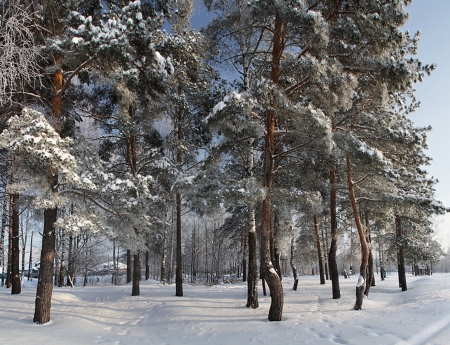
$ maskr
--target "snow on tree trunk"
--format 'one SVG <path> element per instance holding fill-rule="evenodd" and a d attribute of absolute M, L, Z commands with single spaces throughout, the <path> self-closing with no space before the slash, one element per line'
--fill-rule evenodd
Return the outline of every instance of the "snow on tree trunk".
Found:
<path fill-rule="evenodd" d="M 361 246 L 361 255 L 360 276 L 357 283 L 356 292 L 356 301 L 353 310 L 361 310 L 362 308 L 366 279 L 366 272 L 368 264 L 369 250 L 366 239 L 364 231 L 359 214 L 357 206 L 354 187 L 355 187 L 352 177 L 352 173 L 351 162 L 350 157 L 347 156 L 347 172 L 349 195 L 352 207 L 354 218 L 358 232 L 359 237 Z"/>
<path fill-rule="evenodd" d="M 295 241 L 294 237 L 291 238 L 290 255 L 290 264 L 293 274 L 294 281 L 293 290 L 296 291 L 297 291 L 298 283 L 298 274 L 297 269 L 294 263 L 294 257 L 295 249 L 294 245 Z"/>
<path fill-rule="evenodd" d="M 9 198 L 8 194 L 4 193 L 3 203 L 2 216 L 1 224 L 0 243 L 0 251 L 1 259 L 2 271 L 1 286 L 4 286 L 4 278 L 5 258 L 4 252 L 5 236 L 7 224 L 7 215 L 8 206 L 7 208 Z"/>
<path fill-rule="evenodd" d="M 259 307 L 258 294 L 258 278 L 257 261 L 256 234 L 255 213 L 253 205 L 248 204 L 248 248 L 249 256 L 248 269 L 247 292 L 247 307 L 254 309 Z"/>
<path fill-rule="evenodd" d="M 373 265 L 374 263 L 372 251 L 371 238 L 369 219 L 369 215 L 368 211 L 365 212 L 366 234 L 366 240 L 369 246 L 368 268 L 367 269 L 367 282 L 364 293 L 367 297 L 369 295 L 370 289 L 371 286 L 375 286 L 375 282 Z"/>
<path fill-rule="evenodd" d="M 406 275 L 405 271 L 404 256 L 404 246 L 402 228 L 401 220 L 401 216 L 396 214 L 395 218 L 396 224 L 396 233 L 398 245 L 398 267 L 399 285 L 402 289 L 402 291 L 407 291 Z"/>
<path fill-rule="evenodd" d="M 274 227 L 273 225 L 274 232 L 272 237 L 273 239 L 273 257 L 272 257 L 275 270 L 280 278 L 281 281 L 282 279 L 281 264 L 281 255 L 279 247 L 280 226 L 280 219 L 279 210 L 275 209 L 273 213 L 274 213 Z"/>
<path fill-rule="evenodd" d="M 283 290 L 281 281 L 272 264 L 271 256 L 272 218 L 272 194 L 273 172 L 273 156 L 275 149 L 274 135 L 276 118 L 275 115 L 275 101 L 272 99 L 270 108 L 267 109 L 265 117 L 265 140 L 263 170 L 263 186 L 268 189 L 265 199 L 263 200 L 261 233 L 260 254 L 262 277 L 267 283 L 270 290 L 271 304 L 268 317 L 269 321 L 281 321 L 284 301 Z M 275 20 L 275 27 L 273 41 L 271 79 L 274 84 L 278 85 L 280 74 L 280 64 L 283 47 L 283 37 L 284 23 L 277 17 Z"/>
<path fill-rule="evenodd" d="M 20 273 L 19 275 L 20 268 L 19 263 L 20 255 L 19 236 L 20 238 L 19 229 L 19 194 L 15 193 L 12 196 L 13 209 L 12 216 L 12 242 L 12 251 L 11 274 L 11 284 L 12 282 L 11 294 L 21 294 L 21 286 Z"/>
<path fill-rule="evenodd" d="M 332 170 L 330 173 L 330 183 L 331 187 L 330 196 L 330 213 L 331 235 L 331 241 L 328 258 L 329 263 L 330 277 L 332 284 L 332 299 L 340 299 L 339 273 L 336 260 L 337 244 L 338 237 L 337 220 L 337 214 L 336 210 L 337 198 L 336 175 L 336 171 Z"/>
<path fill-rule="evenodd" d="M 8 230 L 8 257 L 7 272 L 6 287 L 9 288 L 11 287 L 12 269 L 12 228 L 13 224 L 11 220 L 9 223 Z M 13 210 L 13 206 L 12 195 L 10 195 L 9 198 L 9 211 L 10 219 L 12 218 Z"/>

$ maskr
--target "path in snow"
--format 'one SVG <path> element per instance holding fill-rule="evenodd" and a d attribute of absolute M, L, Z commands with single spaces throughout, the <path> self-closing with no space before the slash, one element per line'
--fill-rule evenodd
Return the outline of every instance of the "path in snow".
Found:
<path fill-rule="evenodd" d="M 35 288 L 24 288 L 22 294 L 12 296 L 6 288 L 0 288 L 0 344 L 22 344 L 30 342 L 43 345 L 100 344 L 227 344 L 313 344 L 383 344 L 412 345 L 427 344 L 446 345 L 450 343 L 450 275 L 438 274 L 431 276 L 414 277 L 408 276 L 408 291 L 402 293 L 395 274 L 390 274 L 386 281 L 377 281 L 377 286 L 371 288 L 369 299 L 365 299 L 362 312 L 352 310 L 355 297 L 356 276 L 341 280 L 341 300 L 331 300 L 331 282 L 320 286 L 318 277 L 301 277 L 298 291 L 292 291 L 293 280 L 289 278 L 284 278 L 285 303 L 282 321 L 272 323 L 266 320 L 271 297 L 259 296 L 260 308 L 255 310 L 246 308 L 246 283 L 223 285 L 209 287 L 184 285 L 184 297 L 175 297 L 175 286 L 162 285 L 153 281 L 141 283 L 141 296 L 131 297 L 131 286 L 112 286 L 77 288 L 54 288 L 51 323 L 40 326 L 32 324 Z"/>

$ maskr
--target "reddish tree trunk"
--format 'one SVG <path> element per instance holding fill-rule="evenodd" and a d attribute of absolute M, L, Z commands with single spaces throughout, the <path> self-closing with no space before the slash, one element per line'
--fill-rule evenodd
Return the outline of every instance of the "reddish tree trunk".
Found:
<path fill-rule="evenodd" d="M 275 112 L 276 105 L 273 99 L 269 108 L 267 109 L 265 119 L 265 141 L 263 171 L 263 186 L 267 188 L 267 193 L 265 199 L 263 200 L 261 234 L 260 252 L 260 256 L 262 276 L 265 280 L 270 290 L 271 304 L 268 317 L 269 321 L 280 321 L 282 317 L 282 313 L 284 301 L 283 291 L 281 281 L 272 264 L 271 257 L 272 218 L 272 194 L 273 172 L 273 155 L 275 150 L 274 135 L 275 125 L 276 121 Z M 283 51 L 284 39 L 283 40 L 284 23 L 276 16 L 273 41 L 271 79 L 274 84 L 278 85 L 280 74 L 280 64 Z"/>
<path fill-rule="evenodd" d="M 352 178 L 352 171 L 350 158 L 347 155 L 347 170 L 348 184 L 349 194 L 356 226 L 357 228 L 361 246 L 361 257 L 360 274 L 357 285 L 356 290 L 356 301 L 353 309 L 358 310 L 362 310 L 363 298 L 365 287 L 366 273 L 368 264 L 369 250 L 366 239 L 364 231 L 359 214 L 357 206 L 355 194 L 354 185 Z"/>

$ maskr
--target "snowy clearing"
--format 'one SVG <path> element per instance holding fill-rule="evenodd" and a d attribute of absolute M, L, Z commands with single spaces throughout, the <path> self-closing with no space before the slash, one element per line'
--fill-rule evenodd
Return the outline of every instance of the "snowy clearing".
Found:
<path fill-rule="evenodd" d="M 408 291 L 402 293 L 398 286 L 397 273 L 390 273 L 385 281 L 379 281 L 379 275 L 375 276 L 377 286 L 372 288 L 368 299 L 364 300 L 363 311 L 351 310 L 355 299 L 356 275 L 340 280 L 342 297 L 338 300 L 331 300 L 331 282 L 321 286 L 318 277 L 300 277 L 298 292 L 292 291 L 293 278 L 284 278 L 285 305 L 282 322 L 267 322 L 270 297 L 264 297 L 259 289 L 260 309 L 252 310 L 246 308 L 246 283 L 230 284 L 209 287 L 184 285 L 184 297 L 175 297 L 175 285 L 162 285 L 154 281 L 141 281 L 141 296 L 131 297 L 131 286 L 111 286 L 64 288 L 54 288 L 52 304 L 52 321 L 47 325 L 39 326 L 32 323 L 34 308 L 35 286 L 25 286 L 20 295 L 10 295 L 10 291 L 4 288 L 0 290 L 0 310 L 1 344 L 23 344 L 30 343 L 50 345 L 71 344 L 274 344 L 415 344 L 448 344 L 450 340 L 450 274 L 435 274 L 431 276 L 407 277 Z"/>

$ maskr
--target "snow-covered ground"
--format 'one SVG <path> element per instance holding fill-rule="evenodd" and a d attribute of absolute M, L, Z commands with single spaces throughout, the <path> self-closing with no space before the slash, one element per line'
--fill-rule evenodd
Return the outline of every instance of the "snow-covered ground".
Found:
<path fill-rule="evenodd" d="M 450 274 L 435 274 L 431 276 L 407 277 L 409 291 L 403 292 L 399 289 L 396 274 L 392 273 L 382 282 L 377 278 L 377 287 L 372 287 L 369 299 L 365 299 L 362 311 L 352 311 L 357 276 L 341 280 L 341 300 L 331 300 L 331 282 L 321 287 L 318 277 L 301 277 L 298 291 L 292 291 L 292 279 L 286 277 L 283 281 L 285 292 L 285 304 L 282 322 L 267 322 L 270 297 L 263 297 L 260 289 L 260 308 L 255 310 L 246 309 L 246 283 L 228 284 L 209 287 L 184 285 L 184 297 L 175 297 L 175 286 L 162 285 L 155 281 L 141 282 L 141 296 L 131 297 L 131 286 L 109 286 L 65 288 L 55 288 L 52 303 L 52 322 L 41 326 L 32 323 L 34 308 L 35 287 L 26 286 L 20 295 L 10 295 L 10 290 L 0 288 L 0 344 L 25 344 L 29 343 L 46 345 L 97 344 L 215 344 L 272 344 L 276 345 L 291 344 L 450 344 Z"/>

